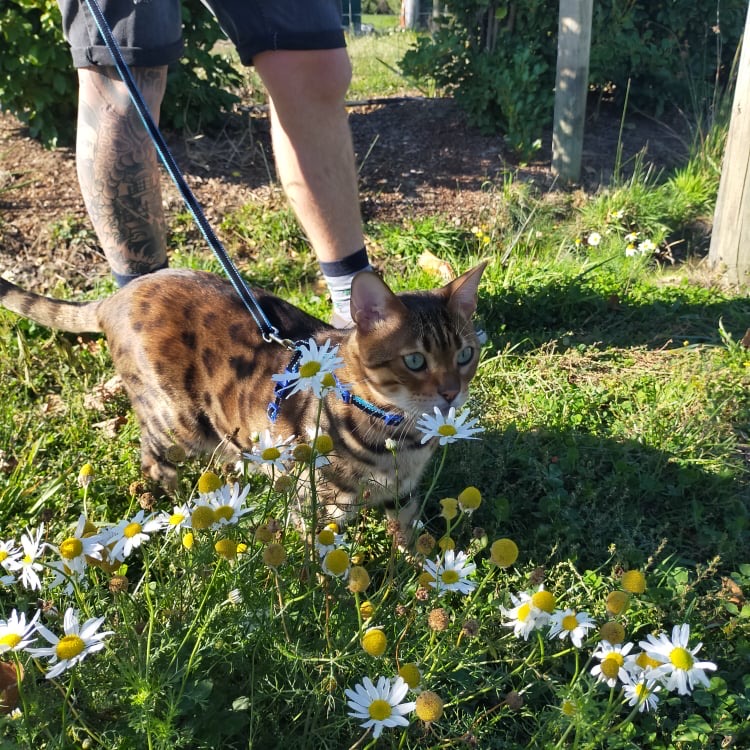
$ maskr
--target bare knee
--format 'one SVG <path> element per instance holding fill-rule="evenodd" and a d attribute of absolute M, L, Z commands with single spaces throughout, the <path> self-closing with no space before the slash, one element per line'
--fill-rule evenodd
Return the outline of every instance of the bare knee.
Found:
<path fill-rule="evenodd" d="M 78 69 L 79 89 L 79 112 L 89 112 L 95 116 L 105 111 L 118 117 L 127 118 L 135 118 L 139 117 L 125 83 L 121 80 L 115 67 L 101 66 L 93 66 Z M 159 111 L 166 87 L 167 66 L 143 68 L 132 68 L 132 73 L 142 97 L 157 122 L 159 117 Z"/>

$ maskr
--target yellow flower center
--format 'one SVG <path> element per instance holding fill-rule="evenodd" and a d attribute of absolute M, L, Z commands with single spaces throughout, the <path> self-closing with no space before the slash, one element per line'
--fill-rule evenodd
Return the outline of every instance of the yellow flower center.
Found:
<path fill-rule="evenodd" d="M 458 582 L 460 577 L 457 571 L 451 569 L 444 571 L 441 575 L 441 580 L 447 585 L 454 584 Z"/>
<path fill-rule="evenodd" d="M 129 538 L 133 538 L 142 531 L 142 525 L 136 522 L 132 522 L 126 526 L 123 532 L 124 537 Z"/>
<path fill-rule="evenodd" d="M 9 556 L 9 554 L 4 550 L 0 550 L 0 563 L 1 563 L 6 560 Z"/>
<path fill-rule="evenodd" d="M 330 453 L 333 448 L 333 442 L 330 436 L 326 434 L 321 434 L 316 437 L 314 443 L 314 447 L 317 452 L 324 455 Z"/>
<path fill-rule="evenodd" d="M 216 514 L 212 507 L 206 506 L 197 506 L 193 512 L 191 518 L 191 524 L 194 529 L 200 530 L 209 528 L 216 520 Z"/>
<path fill-rule="evenodd" d="M 177 526 L 181 524 L 185 520 L 186 516 L 180 513 L 175 513 L 170 516 L 168 523 L 171 526 Z"/>
<path fill-rule="evenodd" d="M 70 634 L 61 638 L 55 647 L 55 653 L 60 660 L 66 660 L 71 659 L 80 654 L 85 649 L 85 643 L 78 635 Z"/>
<path fill-rule="evenodd" d="M 409 663 L 402 665 L 397 674 L 408 684 L 411 689 L 413 689 L 419 686 L 421 679 L 421 674 L 418 667 L 415 663 Z"/>
<path fill-rule="evenodd" d="M 0 652 L 7 649 L 13 649 L 20 643 L 22 639 L 18 634 L 14 633 L 8 633 L 0 638 L 0 647 L 7 647 L 5 648 L 0 648 Z"/>
<path fill-rule="evenodd" d="M 207 494 L 220 488 L 222 483 L 219 477 L 214 472 L 206 471 L 200 477 L 198 481 L 198 489 L 201 494 Z"/>
<path fill-rule="evenodd" d="M 644 574 L 638 570 L 631 570 L 625 572 L 622 577 L 622 586 L 625 591 L 631 593 L 640 594 L 644 592 L 646 588 L 646 582 Z"/>
<path fill-rule="evenodd" d="M 495 541 L 491 547 L 491 561 L 501 567 L 509 567 L 517 560 L 519 553 L 517 545 L 511 539 L 503 538 Z"/>
<path fill-rule="evenodd" d="M 438 545 L 442 552 L 446 552 L 444 551 L 455 549 L 455 541 L 449 536 L 444 536 L 439 540 Z"/>
<path fill-rule="evenodd" d="M 635 693 L 639 701 L 639 702 L 643 702 L 648 696 L 650 691 L 649 690 L 644 683 L 638 683 L 635 687 Z"/>
<path fill-rule="evenodd" d="M 388 701 L 381 699 L 375 699 L 370 705 L 368 711 L 371 718 L 377 721 L 383 721 L 391 716 L 392 712 L 392 707 Z"/>
<path fill-rule="evenodd" d="M 281 454 L 279 450 L 275 447 L 270 447 L 265 449 L 261 453 L 261 458 L 265 461 L 274 461 L 280 458 Z"/>
<path fill-rule="evenodd" d="M 555 608 L 555 598 L 549 591 L 541 590 L 532 595 L 532 604 L 541 610 L 548 613 L 552 613 Z"/>
<path fill-rule="evenodd" d="M 369 600 L 365 600 L 360 606 L 360 613 L 364 619 L 370 619 L 374 614 L 374 606 Z"/>
<path fill-rule="evenodd" d="M 328 553 L 325 558 L 326 568 L 334 575 L 342 575 L 347 569 L 349 565 L 349 557 L 346 551 L 342 549 L 337 549 Z"/>
<path fill-rule="evenodd" d="M 623 643 L 625 636 L 625 631 L 622 625 L 619 622 L 612 621 L 604 623 L 600 629 L 600 638 L 614 645 Z"/>
<path fill-rule="evenodd" d="M 235 541 L 230 539 L 225 538 L 218 540 L 215 544 L 215 550 L 218 555 L 228 560 L 232 560 L 236 558 L 237 552 L 237 545 Z"/>
<path fill-rule="evenodd" d="M 22 558 L 22 563 L 25 565 L 30 565 L 34 562 L 34 558 L 31 555 L 27 554 Z"/>
<path fill-rule="evenodd" d="M 663 663 L 648 656 L 647 652 L 641 652 L 636 659 L 636 663 L 641 669 L 645 669 L 654 668 L 659 666 Z"/>
<path fill-rule="evenodd" d="M 333 544 L 335 540 L 334 532 L 327 528 L 320 531 L 318 535 L 318 540 L 321 545 L 328 546 Z"/>
<path fill-rule="evenodd" d="M 452 520 L 458 515 L 457 504 L 457 500 L 453 498 L 445 498 L 439 501 L 442 509 L 441 515 L 447 520 Z"/>
<path fill-rule="evenodd" d="M 309 361 L 300 366 L 299 371 L 300 377 L 304 378 L 308 378 L 313 377 L 320 371 L 321 367 L 321 363 L 317 361 Z"/>
<path fill-rule="evenodd" d="M 601 664 L 601 671 L 607 678 L 612 679 L 616 678 L 618 676 L 620 667 L 623 665 L 624 661 L 622 656 L 618 653 L 613 652 L 604 659 Z"/>
<path fill-rule="evenodd" d="M 673 664 L 675 668 L 688 671 L 692 668 L 694 660 L 690 652 L 682 647 L 673 648 L 669 655 L 670 662 Z"/>
<path fill-rule="evenodd" d="M 69 560 L 77 558 L 82 554 L 83 546 L 80 539 L 73 537 L 65 540 L 61 543 L 59 549 L 61 557 Z"/>
<path fill-rule="evenodd" d="M 326 372 L 321 379 L 321 383 L 324 387 L 331 388 L 335 387 L 335 379 L 332 373 Z"/>
<path fill-rule="evenodd" d="M 527 602 L 518 607 L 517 618 L 520 622 L 525 622 L 528 618 L 530 614 L 531 610 L 531 606 L 530 602 Z"/>
<path fill-rule="evenodd" d="M 214 513 L 217 520 L 223 519 L 228 521 L 232 519 L 234 515 L 234 510 L 231 506 L 225 505 L 214 508 Z"/>
<path fill-rule="evenodd" d="M 453 425 L 447 424 L 443 424 L 438 427 L 437 431 L 439 435 L 447 437 L 453 436 L 457 434 L 457 430 Z"/>
<path fill-rule="evenodd" d="M 579 626 L 578 625 L 577 617 L 574 615 L 566 615 L 562 620 L 561 624 L 563 629 L 567 631 L 572 631 Z"/>
<path fill-rule="evenodd" d="M 431 691 L 424 691 L 417 697 L 415 711 L 419 719 L 426 722 L 432 722 L 437 720 L 442 716 L 444 703 L 442 699 L 435 693 Z"/>
<path fill-rule="evenodd" d="M 613 615 L 621 615 L 626 609 L 630 600 L 630 595 L 623 591 L 613 591 L 608 594 L 606 602 L 607 611 Z"/>
<path fill-rule="evenodd" d="M 387 640 L 383 631 L 378 628 L 374 628 L 366 631 L 362 638 L 361 644 L 364 651 L 370 655 L 375 657 L 379 657 L 385 652 L 387 644 Z"/>
<path fill-rule="evenodd" d="M 465 509 L 475 509 L 479 507 L 481 503 L 481 493 L 475 486 L 469 486 L 460 493 L 458 497 L 459 502 Z"/>
<path fill-rule="evenodd" d="M 296 446 L 293 450 L 293 456 L 295 460 L 301 463 L 305 463 L 309 461 L 312 455 L 312 449 L 308 444 L 301 443 Z"/>
<path fill-rule="evenodd" d="M 186 550 L 191 550 L 194 545 L 194 536 L 190 531 L 182 538 L 182 543 Z"/>
<path fill-rule="evenodd" d="M 353 592 L 360 593 L 365 591 L 368 587 L 370 583 L 370 578 L 366 569 L 360 566 L 355 566 L 350 570 L 349 585 L 349 589 Z"/>

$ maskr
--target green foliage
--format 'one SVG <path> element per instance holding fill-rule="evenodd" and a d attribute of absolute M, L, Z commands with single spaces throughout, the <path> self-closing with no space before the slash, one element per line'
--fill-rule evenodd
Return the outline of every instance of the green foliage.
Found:
<path fill-rule="evenodd" d="M 441 18 L 431 38 L 424 37 L 402 59 L 403 72 L 418 79 L 431 79 L 455 95 L 474 123 L 485 131 L 502 131 L 513 148 L 524 154 L 530 153 L 551 117 L 555 77 L 558 4 L 555 0 L 533 0 L 521 6 L 511 0 L 472 0 L 468 2 L 447 1 L 449 13 Z M 589 79 L 591 86 L 602 94 L 622 100 L 630 85 L 630 103 L 657 116 L 673 105 L 691 111 L 696 117 L 711 113 L 729 77 L 728 72 L 744 26 L 746 3 L 742 0 L 723 2 L 680 0 L 676 2 L 659 2 L 606 0 L 594 4 Z"/>
<path fill-rule="evenodd" d="M 72 64 L 68 47 L 63 38 L 60 15 L 56 0 L 7 0 L 0 11 L 0 106 L 16 115 L 28 124 L 31 135 L 49 145 L 71 143 L 74 137 L 77 112 L 77 78 Z M 170 70 L 167 91 L 162 109 L 161 124 L 166 128 L 195 130 L 215 124 L 239 99 L 231 90 L 239 85 L 242 78 L 228 58 L 215 51 L 216 42 L 224 36 L 212 16 L 198 0 L 187 0 L 183 5 L 185 49 L 181 62 Z"/>

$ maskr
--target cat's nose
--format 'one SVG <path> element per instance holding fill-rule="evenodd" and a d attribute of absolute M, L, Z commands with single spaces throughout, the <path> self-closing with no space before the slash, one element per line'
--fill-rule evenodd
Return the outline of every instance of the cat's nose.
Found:
<path fill-rule="evenodd" d="M 440 395 L 444 398 L 448 405 L 452 404 L 452 403 L 457 396 L 459 392 L 457 389 L 453 390 L 446 390 L 441 390 Z"/>

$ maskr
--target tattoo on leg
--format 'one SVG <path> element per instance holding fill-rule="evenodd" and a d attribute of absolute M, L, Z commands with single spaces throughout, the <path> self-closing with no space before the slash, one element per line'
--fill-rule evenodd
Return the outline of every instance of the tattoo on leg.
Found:
<path fill-rule="evenodd" d="M 86 68 L 82 82 L 79 107 L 77 158 L 79 179 L 86 206 L 105 253 L 114 271 L 125 274 L 137 274 L 150 271 L 166 263 L 166 230 L 156 152 L 124 86 L 113 69 L 106 68 L 93 72 Z M 139 88 L 153 112 L 157 113 L 166 80 L 166 68 L 141 68 L 134 71 Z"/>

